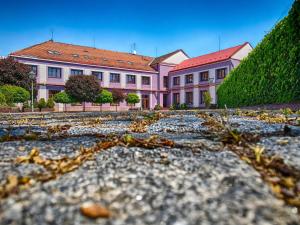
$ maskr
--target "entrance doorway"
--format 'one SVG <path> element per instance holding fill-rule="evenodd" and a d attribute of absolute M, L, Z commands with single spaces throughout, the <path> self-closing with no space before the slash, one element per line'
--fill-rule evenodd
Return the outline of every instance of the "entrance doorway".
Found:
<path fill-rule="evenodd" d="M 163 94 L 163 107 L 166 108 L 168 107 L 168 94 Z"/>
<path fill-rule="evenodd" d="M 150 99 L 149 95 L 142 95 L 142 109 L 150 109 Z"/>

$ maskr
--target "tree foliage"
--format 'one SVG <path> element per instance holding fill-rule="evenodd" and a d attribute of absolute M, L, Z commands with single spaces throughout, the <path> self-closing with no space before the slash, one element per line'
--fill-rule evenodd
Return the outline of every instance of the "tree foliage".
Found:
<path fill-rule="evenodd" d="M 113 102 L 113 96 L 111 92 L 107 90 L 103 89 L 103 91 L 102 89 L 96 99 L 96 103 L 102 104 L 111 103 Z"/>
<path fill-rule="evenodd" d="M 128 93 L 126 97 L 126 101 L 128 104 L 135 105 L 135 104 L 140 102 L 140 99 L 138 95 L 134 93 Z"/>
<path fill-rule="evenodd" d="M 95 102 L 100 90 L 100 86 L 95 76 L 79 75 L 73 75 L 75 76 L 70 76 L 69 80 L 66 82 L 65 89 L 66 93 L 79 102 Z"/>
<path fill-rule="evenodd" d="M 204 93 L 204 101 L 206 108 L 209 108 L 211 104 L 212 99 L 210 94 L 208 91 Z"/>
<path fill-rule="evenodd" d="M 5 96 L 6 102 L 7 103 L 22 103 L 29 100 L 30 98 L 30 94 L 28 91 L 21 87 L 10 85 L 4 85 L 0 87 L 0 92 Z"/>
<path fill-rule="evenodd" d="M 53 98 L 49 98 L 47 102 L 47 107 L 51 109 L 53 109 L 55 105 Z"/>
<path fill-rule="evenodd" d="M 296 102 L 300 100 L 300 1 L 296 0 L 293 5 L 287 17 L 278 23 L 275 27 L 249 55 L 237 68 L 233 70 L 220 86 L 217 91 L 218 97 L 218 105 L 222 107 L 226 104 L 229 107 L 236 107 L 252 105 Z"/>
<path fill-rule="evenodd" d="M 113 89 L 112 91 L 113 103 L 114 103 L 116 107 L 116 112 L 117 110 L 118 103 L 119 105 L 125 98 L 125 96 L 122 90 L 117 89 Z"/>
<path fill-rule="evenodd" d="M 30 71 L 30 67 L 24 64 L 18 62 L 11 57 L 9 57 L 4 59 L 0 59 L 0 86 L 5 85 L 12 85 L 22 87 L 30 92 L 31 88 L 31 82 L 33 81 L 34 82 L 34 86 L 36 86 L 36 79 L 32 80 L 31 80 L 29 75 Z"/>
<path fill-rule="evenodd" d="M 117 89 L 113 89 L 112 91 L 113 103 L 118 104 L 124 100 L 125 98 L 125 96 L 122 90 Z"/>
<path fill-rule="evenodd" d="M 57 103 L 67 104 L 74 103 L 75 101 L 75 99 L 74 99 L 64 91 L 62 92 L 60 92 L 56 94 L 53 96 L 53 100 Z"/>
<path fill-rule="evenodd" d="M 42 109 L 47 107 L 47 104 L 44 98 L 41 98 L 38 102 L 37 107 L 38 105 L 38 107 L 41 112 Z"/>

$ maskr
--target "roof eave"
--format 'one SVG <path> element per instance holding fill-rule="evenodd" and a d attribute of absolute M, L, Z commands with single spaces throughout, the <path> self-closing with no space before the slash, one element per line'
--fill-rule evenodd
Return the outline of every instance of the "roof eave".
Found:
<path fill-rule="evenodd" d="M 88 64 L 72 62 L 47 59 L 35 57 L 29 57 L 17 55 L 10 54 L 9 56 L 12 57 L 24 59 L 38 60 L 45 61 L 55 62 L 68 64 L 72 64 L 86 66 L 91 66 L 103 68 L 112 69 L 117 69 L 129 71 L 143 72 L 146 73 L 158 73 L 157 71 L 153 70 L 154 71 L 146 70 L 142 70 L 126 68 L 118 67 L 105 66 L 93 64 Z"/>

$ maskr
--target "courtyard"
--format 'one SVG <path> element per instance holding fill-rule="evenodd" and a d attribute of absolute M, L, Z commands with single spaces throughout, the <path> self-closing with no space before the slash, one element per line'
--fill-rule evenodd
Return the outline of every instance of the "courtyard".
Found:
<path fill-rule="evenodd" d="M 194 224 L 300 224 L 299 214 L 300 204 L 300 128 L 299 113 L 283 111 L 221 110 L 192 110 L 190 111 L 144 112 L 116 112 L 13 114 L 1 114 L 0 119 L 0 224 L 137 224 L 185 225 Z"/>

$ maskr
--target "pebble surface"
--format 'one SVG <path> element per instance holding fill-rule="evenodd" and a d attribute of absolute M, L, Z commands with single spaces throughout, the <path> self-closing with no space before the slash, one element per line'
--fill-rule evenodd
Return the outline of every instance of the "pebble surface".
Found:
<path fill-rule="evenodd" d="M 204 121 L 191 113 L 163 118 L 148 127 L 148 132 L 143 134 L 132 134 L 138 137 L 147 137 L 154 134 L 174 140 L 182 148 L 164 148 L 148 149 L 133 147 L 129 148 L 117 146 L 96 154 L 93 160 L 87 161 L 75 171 L 60 176 L 56 179 L 43 183 L 38 183 L 16 195 L 0 200 L 0 224 L 71 224 L 89 224 L 122 225 L 127 224 L 140 225 L 147 224 L 170 225 L 218 224 L 239 225 L 257 224 L 261 225 L 274 224 L 300 224 L 299 214 L 295 208 L 289 207 L 275 197 L 256 171 L 251 167 L 222 145 L 219 141 L 206 138 L 205 133 L 206 128 L 200 124 Z M 0 177 L 1 183 L 8 174 L 27 175 L 43 171 L 43 167 L 33 164 L 24 164 L 16 165 L 13 160 L 19 156 L 26 156 L 32 148 L 39 148 L 42 157 L 52 159 L 66 156 L 71 157 L 78 153 L 81 147 L 91 147 L 102 138 L 88 136 L 72 137 L 51 141 L 17 141 L 0 143 Z M 282 125 L 275 126 L 259 121 L 250 121 L 239 118 L 232 123 L 240 124 L 238 128 L 247 131 L 249 123 L 261 126 L 258 132 L 270 133 L 270 137 L 263 137 L 259 144 L 264 145 L 267 154 L 280 154 L 290 164 L 295 166 L 300 165 L 300 138 L 296 136 L 272 137 L 271 133 L 281 129 Z M 68 132 L 73 135 L 96 133 L 107 134 L 114 133 L 121 134 L 129 132 L 130 119 L 126 120 L 108 121 L 98 125 L 72 127 Z M 111 212 L 111 218 L 90 219 L 80 214 L 80 206 L 87 202 L 93 202 L 101 205 Z"/>

